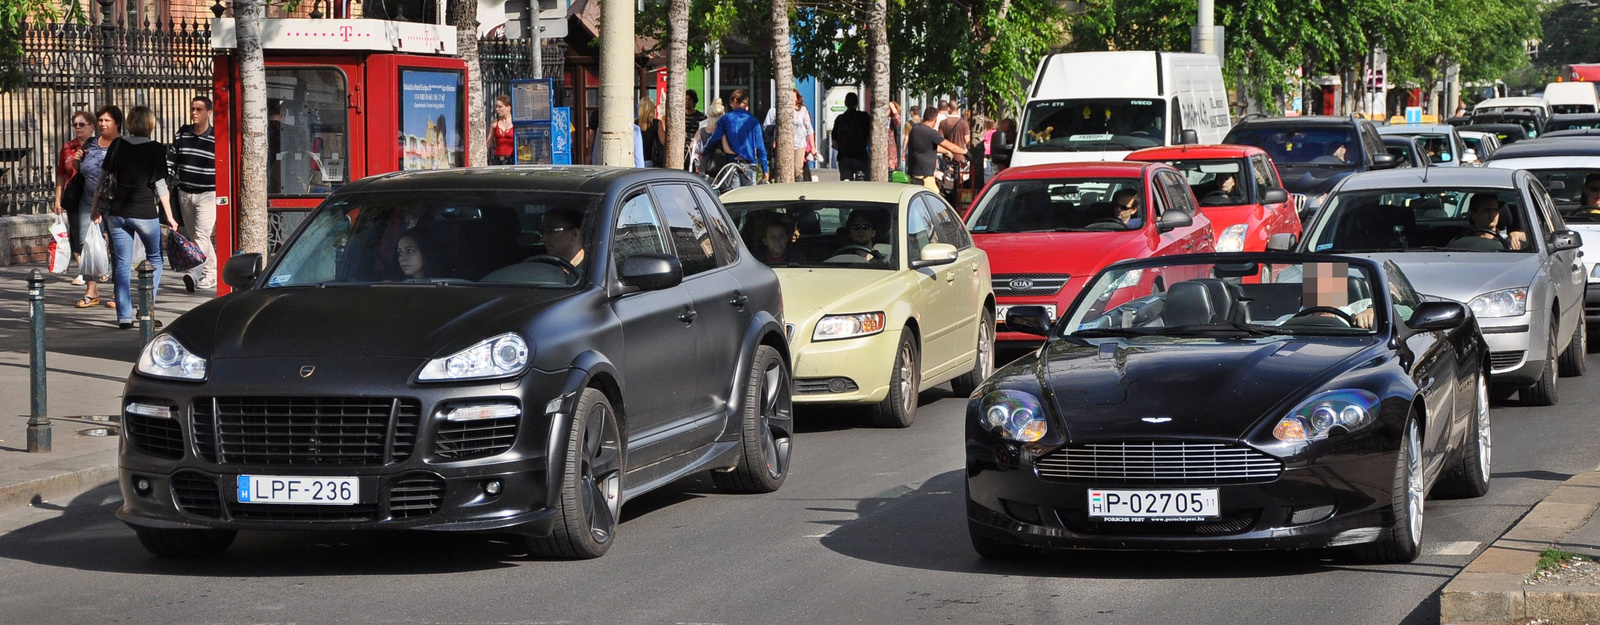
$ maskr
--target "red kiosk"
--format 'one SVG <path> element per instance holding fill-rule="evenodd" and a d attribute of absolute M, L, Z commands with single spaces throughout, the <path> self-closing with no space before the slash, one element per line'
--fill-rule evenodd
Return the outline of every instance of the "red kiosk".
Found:
<path fill-rule="evenodd" d="M 367 176 L 396 171 L 462 167 L 472 142 L 465 132 L 465 64 L 456 56 L 456 29 L 442 25 L 369 19 L 264 19 L 263 38 L 269 111 L 269 240 L 273 251 L 291 234 L 298 223 L 330 193 L 347 182 Z M 212 45 L 219 50 L 214 69 L 217 220 L 215 234 L 218 265 L 234 253 L 240 219 L 233 199 L 239 187 L 242 118 L 234 19 L 221 17 L 213 22 Z M 219 282 L 219 296 L 229 290 Z"/>

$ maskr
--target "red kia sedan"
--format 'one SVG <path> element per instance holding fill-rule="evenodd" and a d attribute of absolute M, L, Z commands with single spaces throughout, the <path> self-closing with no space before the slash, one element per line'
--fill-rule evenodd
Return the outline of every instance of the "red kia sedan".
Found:
<path fill-rule="evenodd" d="M 1218 252 L 1265 251 L 1268 239 L 1274 234 L 1289 233 L 1298 241 L 1302 230 L 1295 206 L 1286 190 L 1282 188 L 1277 169 L 1268 154 L 1258 147 L 1237 145 L 1182 145 L 1139 150 L 1127 156 L 1128 161 L 1157 162 L 1170 164 L 1182 173 L 1198 200 L 1200 211 L 1210 220 L 1216 236 L 1215 247 Z"/>
<path fill-rule="evenodd" d="M 1014 305 L 1043 305 L 1053 318 L 1069 307 L 1086 281 L 1110 263 L 1128 259 L 1215 251 L 1211 222 L 1200 211 L 1182 172 L 1168 165 L 1156 163 L 1104 162 L 1050 164 L 1006 169 L 992 179 L 966 214 L 966 224 L 977 246 L 989 255 L 1002 346 L 1023 347 L 1039 344 L 1041 337 L 1004 331 L 1005 310 Z M 1168 280 L 1156 271 L 1137 278 L 1159 290 Z"/>

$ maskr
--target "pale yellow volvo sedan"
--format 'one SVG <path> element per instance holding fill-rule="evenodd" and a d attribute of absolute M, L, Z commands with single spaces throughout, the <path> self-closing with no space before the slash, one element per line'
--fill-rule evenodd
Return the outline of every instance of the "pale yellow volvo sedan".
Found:
<path fill-rule="evenodd" d="M 795 403 L 871 404 L 874 426 L 907 427 L 915 420 L 918 393 L 949 381 L 957 394 L 966 396 L 994 370 L 995 307 L 988 257 L 974 245 L 957 212 L 937 195 L 920 186 L 854 182 L 754 186 L 733 190 L 721 197 L 752 254 L 776 270 L 781 286 L 793 360 Z"/>

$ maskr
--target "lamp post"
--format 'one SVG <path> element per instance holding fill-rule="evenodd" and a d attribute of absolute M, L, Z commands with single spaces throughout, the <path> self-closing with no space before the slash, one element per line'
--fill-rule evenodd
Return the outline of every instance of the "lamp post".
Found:
<path fill-rule="evenodd" d="M 115 25 L 113 21 L 113 14 L 114 0 L 98 0 L 101 12 L 101 46 L 103 81 L 102 106 L 111 104 L 113 100 L 112 86 L 113 60 L 113 55 L 115 47 Z"/>

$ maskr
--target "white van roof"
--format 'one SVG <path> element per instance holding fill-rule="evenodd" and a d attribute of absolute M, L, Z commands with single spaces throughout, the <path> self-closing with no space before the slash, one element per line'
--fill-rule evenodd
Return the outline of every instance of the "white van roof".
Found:
<path fill-rule="evenodd" d="M 1551 105 L 1568 104 L 1584 104 L 1595 105 L 1600 99 L 1595 87 L 1595 83 L 1585 82 L 1558 82 L 1548 84 L 1544 91 L 1544 97 Z"/>
<path fill-rule="evenodd" d="M 1167 95 L 1185 90 L 1185 85 L 1176 84 L 1202 74 L 1194 71 L 1181 71 L 1187 68 L 1216 67 L 1220 74 L 1220 66 L 1217 57 L 1206 54 L 1140 51 L 1112 51 L 1051 54 L 1042 59 L 1034 80 L 1030 99 L 1129 98 L 1146 98 Z"/>
<path fill-rule="evenodd" d="M 1487 99 L 1480 102 L 1475 106 L 1474 110 L 1481 109 L 1488 110 L 1514 108 L 1539 108 L 1548 111 L 1550 103 L 1545 97 L 1504 97 Z"/>

